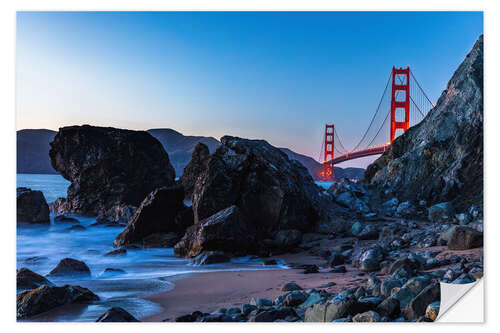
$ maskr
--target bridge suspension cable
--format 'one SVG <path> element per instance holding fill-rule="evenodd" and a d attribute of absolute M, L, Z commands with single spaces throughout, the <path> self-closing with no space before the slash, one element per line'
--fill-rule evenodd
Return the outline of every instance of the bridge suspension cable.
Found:
<path fill-rule="evenodd" d="M 391 77 L 391 75 L 389 75 L 387 82 L 380 100 L 374 115 L 373 116 L 368 127 L 363 135 L 361 139 L 358 143 L 351 151 L 355 151 L 361 144 L 365 138 L 369 131 L 380 109 L 380 105 L 381 106 L 388 88 Z"/>

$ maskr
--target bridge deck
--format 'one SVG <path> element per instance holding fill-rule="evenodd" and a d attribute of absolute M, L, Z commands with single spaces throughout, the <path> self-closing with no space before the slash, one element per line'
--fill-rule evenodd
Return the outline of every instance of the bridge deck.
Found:
<path fill-rule="evenodd" d="M 387 148 L 389 147 L 388 145 L 384 145 L 384 146 L 369 148 L 345 154 L 335 158 L 334 159 L 327 162 L 326 163 L 338 164 L 339 163 L 349 160 L 351 160 L 368 156 L 370 156 L 384 153 Z"/>

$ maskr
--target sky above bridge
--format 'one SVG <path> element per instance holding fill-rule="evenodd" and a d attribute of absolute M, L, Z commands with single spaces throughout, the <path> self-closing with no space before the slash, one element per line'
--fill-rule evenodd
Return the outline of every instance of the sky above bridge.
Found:
<path fill-rule="evenodd" d="M 346 149 L 354 147 L 368 126 L 393 66 L 409 66 L 434 104 L 455 70 L 483 31 L 483 15 L 479 12 L 297 12 L 91 13 L 21 13 L 17 15 L 16 94 L 17 128 L 47 128 L 56 130 L 64 125 L 85 124 L 135 129 L 172 128 L 186 135 L 222 136 L 227 135 L 264 139 L 276 146 L 284 147 L 319 159 L 325 122 L 334 123 Z M 365 167 L 374 157 L 344 162 L 341 167 L 356 166 Z"/>

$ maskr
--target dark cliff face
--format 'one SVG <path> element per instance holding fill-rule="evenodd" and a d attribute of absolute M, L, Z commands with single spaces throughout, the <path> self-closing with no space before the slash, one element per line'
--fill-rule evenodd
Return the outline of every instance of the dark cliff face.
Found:
<path fill-rule="evenodd" d="M 391 192 L 403 200 L 425 200 L 430 203 L 451 201 L 460 209 L 467 209 L 472 203 L 482 208 L 483 196 L 483 37 L 481 36 L 465 59 L 456 71 L 434 107 L 421 123 L 411 128 L 395 140 L 391 146 L 383 155 L 367 168 L 365 175 L 364 182 L 376 185 L 379 189 Z"/>
<path fill-rule="evenodd" d="M 25 129 L 17 131 L 17 173 L 28 173 L 51 174 L 56 174 L 56 172 L 51 165 L 48 157 L 49 149 L 50 149 L 49 142 L 51 142 L 55 136 L 57 132 L 46 129 Z"/>
<path fill-rule="evenodd" d="M 168 156 L 159 141 L 146 132 L 99 127 L 85 125 L 61 128 L 51 144 L 51 148 L 49 153 L 52 166 L 65 178 L 72 182 L 67 191 L 67 200 L 68 210 L 77 213 L 96 215 L 108 215 L 111 208 L 118 205 L 127 205 L 138 206 L 148 193 L 161 186 L 169 186 L 174 183 L 175 173 Z"/>

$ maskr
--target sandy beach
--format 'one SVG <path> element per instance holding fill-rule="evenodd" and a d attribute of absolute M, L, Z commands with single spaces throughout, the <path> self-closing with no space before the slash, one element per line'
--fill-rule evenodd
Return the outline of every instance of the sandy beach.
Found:
<path fill-rule="evenodd" d="M 195 274 L 174 281 L 174 289 L 145 298 L 159 304 L 164 309 L 161 313 L 140 319 L 147 322 L 172 321 L 177 317 L 195 311 L 212 312 L 222 308 L 241 307 L 242 304 L 249 303 L 253 297 L 264 297 L 272 300 L 282 294 L 281 287 L 288 282 L 295 282 L 305 289 L 313 288 L 324 289 L 331 293 L 337 293 L 349 288 L 364 285 L 370 275 L 362 272 L 350 265 L 345 265 L 347 273 L 330 273 L 331 268 L 326 268 L 326 260 L 305 252 L 295 254 L 287 254 L 273 257 L 269 259 L 282 259 L 291 264 L 315 264 L 322 268 L 319 273 L 311 274 L 303 274 L 303 269 L 285 269 L 203 273 Z M 482 255 L 483 248 L 460 251 L 452 251 L 443 246 L 436 246 L 424 250 L 443 251 L 436 257 L 441 258 L 448 257 L 454 254 L 461 256 L 468 256 L 478 258 Z M 333 240 L 334 241 L 323 240 L 322 247 L 332 246 L 347 239 Z M 319 287 L 332 281 L 336 285 L 326 288 Z M 389 277 L 378 272 L 377 277 L 384 279 Z M 413 251 L 421 251 L 424 249 L 413 249 Z M 443 269 L 443 266 L 435 269 Z"/>

